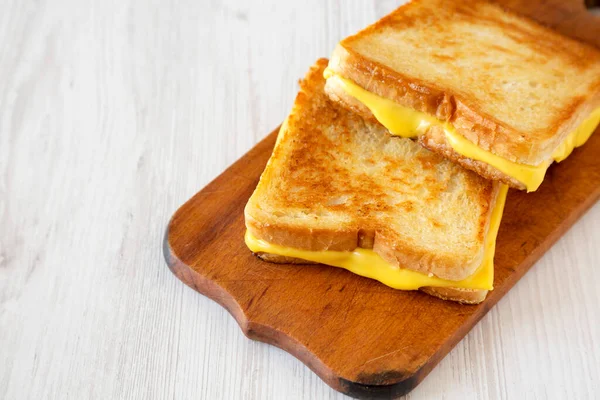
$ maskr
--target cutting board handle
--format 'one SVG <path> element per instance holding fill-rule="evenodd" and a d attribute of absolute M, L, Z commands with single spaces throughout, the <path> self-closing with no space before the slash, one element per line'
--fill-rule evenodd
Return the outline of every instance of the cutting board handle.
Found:
<path fill-rule="evenodd" d="M 600 7 L 600 0 L 497 0 L 495 1 L 517 12 L 527 16 L 563 34 L 582 41 L 600 48 L 600 15 L 592 14 L 588 8 L 596 7 Z"/>

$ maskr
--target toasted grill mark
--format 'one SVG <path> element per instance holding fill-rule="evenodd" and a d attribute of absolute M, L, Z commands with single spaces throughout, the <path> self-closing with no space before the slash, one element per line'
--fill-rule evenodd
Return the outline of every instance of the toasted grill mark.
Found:
<path fill-rule="evenodd" d="M 402 209 L 406 212 L 412 212 L 414 208 L 413 202 L 411 201 L 403 201 L 405 202 L 398 203 L 397 206 Z"/>
<path fill-rule="evenodd" d="M 443 227 L 445 225 L 443 224 L 438 221 L 434 219 L 432 219 L 431 222 L 434 227 L 439 228 Z"/>
<path fill-rule="evenodd" d="M 421 164 L 421 168 L 425 170 L 433 170 L 437 169 L 438 165 L 438 164 L 435 159 L 433 159 L 430 157 L 418 157 L 417 159 Z"/>

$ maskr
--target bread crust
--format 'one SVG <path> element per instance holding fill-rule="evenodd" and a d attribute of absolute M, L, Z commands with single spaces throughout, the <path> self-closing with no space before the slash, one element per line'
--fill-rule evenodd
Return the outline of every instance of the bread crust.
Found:
<path fill-rule="evenodd" d="M 418 289 L 432 296 L 445 300 L 453 301 L 465 304 L 479 304 L 486 298 L 488 291 L 486 290 L 481 290 L 457 288 L 425 287 Z M 282 256 L 263 252 L 254 253 L 257 257 L 267 262 L 283 264 L 291 264 L 312 265 L 319 264 L 317 263 L 292 257 Z"/>
<path fill-rule="evenodd" d="M 373 250 L 391 264 L 423 273 L 431 273 L 443 279 L 459 281 L 473 274 L 481 264 L 492 213 L 500 187 L 499 182 L 490 182 L 426 150 L 407 139 L 390 139 L 382 125 L 366 122 L 359 116 L 331 102 L 324 92 L 325 81 L 322 75 L 328 61 L 322 58 L 311 69 L 302 83 L 292 111 L 280 131 L 276 146 L 258 185 L 245 209 L 245 223 L 250 234 L 271 244 L 312 251 L 353 251 L 358 247 Z M 399 214 L 409 214 L 425 225 L 437 222 L 422 220 L 430 215 L 413 210 L 411 205 L 393 201 L 391 206 L 384 200 L 390 190 L 406 190 L 414 194 L 419 207 L 439 209 L 449 230 L 434 239 L 413 239 L 420 226 L 411 224 L 399 233 L 389 225 L 386 212 L 398 219 Z M 465 211 L 468 220 L 461 219 L 469 228 L 468 242 L 473 244 L 472 250 L 460 253 L 455 250 L 448 251 L 434 240 L 449 238 L 458 232 L 453 223 L 455 213 Z M 344 166 L 344 162 L 367 158 L 362 167 L 372 165 L 370 159 L 375 156 L 385 158 L 379 161 L 389 171 L 384 174 L 366 175 L 362 169 L 353 165 L 351 173 Z M 342 212 L 340 222 L 324 223 L 325 218 L 316 217 L 320 211 L 331 213 Z M 349 197 L 348 204 L 329 204 L 333 190 L 336 196 L 345 192 Z M 462 199 L 440 203 L 441 196 L 456 194 Z M 261 254 L 262 259 L 277 262 L 283 257 Z M 328 189 L 329 180 L 339 181 L 343 186 Z M 471 296 L 462 293 L 455 298 L 470 302 Z M 372 180 L 385 177 L 380 186 Z M 281 216 L 287 213 L 293 216 L 288 221 Z M 334 154 L 348 152 L 344 157 Z M 392 184 L 392 180 L 399 180 L 402 183 Z M 358 186 L 351 184 L 357 180 Z"/>
<path fill-rule="evenodd" d="M 417 78 L 407 71 L 397 71 L 360 53 L 367 43 L 375 42 L 370 36 L 376 36 L 386 29 L 401 31 L 431 17 L 427 9 L 436 7 L 437 1 L 414 0 L 355 35 L 345 39 L 334 49 L 329 66 L 332 71 L 377 95 L 451 123 L 461 135 L 481 148 L 513 162 L 535 166 L 548 161 L 554 149 L 600 105 L 600 53 L 597 49 L 558 34 L 534 22 L 481 0 L 469 0 L 463 3 L 439 1 L 446 14 L 442 17 L 433 17 L 434 22 L 427 20 L 423 25 L 436 24 L 435 18 L 456 18 L 476 20 L 481 17 L 478 13 L 478 9 L 496 7 L 498 15 L 489 22 L 501 27 L 505 24 L 506 37 L 511 37 L 510 29 L 521 29 L 518 33 L 524 36 L 522 47 L 534 52 L 539 52 L 543 60 L 551 60 L 553 56 L 562 60 L 566 70 L 565 74 L 577 75 L 577 71 L 585 70 L 588 75 L 599 77 L 589 81 L 584 92 L 580 91 L 577 96 L 566 95 L 560 99 L 563 103 L 550 105 L 545 108 L 554 107 L 546 127 L 527 130 L 520 130 L 484 111 L 482 101 L 475 96 L 462 93 L 443 84 L 433 78 L 425 80 Z M 431 150 L 442 154 L 490 179 L 499 179 L 516 188 L 525 188 L 494 168 L 466 160 L 448 148 L 442 139 L 426 135 L 422 142 Z M 528 110 L 508 104 L 526 119 L 537 118 L 528 114 Z M 533 96 L 543 95 L 554 88 L 531 89 Z M 452 63 L 457 60 L 436 54 L 442 64 Z M 382 45 L 382 51 L 390 51 L 389 46 Z M 423 48 L 428 46 L 428 39 L 424 38 Z M 506 22 L 505 18 L 510 18 L 511 25 Z M 432 29 L 430 34 L 435 35 L 436 29 Z M 550 51 L 554 47 L 556 55 Z M 544 44 L 537 43 L 543 39 Z"/>
<path fill-rule="evenodd" d="M 423 287 L 423 288 L 419 289 L 428 294 L 437 297 L 443 300 L 455 301 L 464 304 L 476 305 L 484 301 L 488 293 L 488 290 L 479 290 L 456 288 Z"/>

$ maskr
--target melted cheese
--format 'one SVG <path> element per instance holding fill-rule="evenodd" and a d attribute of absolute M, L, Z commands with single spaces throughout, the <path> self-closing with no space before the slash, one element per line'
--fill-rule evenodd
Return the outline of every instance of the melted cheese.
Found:
<path fill-rule="evenodd" d="M 588 140 L 600 122 L 600 108 L 595 110 L 590 116 L 559 145 L 552 155 L 552 159 L 535 166 L 513 162 L 482 149 L 458 133 L 450 123 L 442 121 L 426 113 L 420 112 L 369 92 L 353 82 L 334 73 L 326 68 L 324 75 L 326 79 L 334 79 L 350 95 L 365 105 L 380 123 L 388 129 L 392 135 L 414 138 L 425 133 L 429 126 L 434 125 L 442 126 L 447 140 L 451 147 L 458 153 L 468 158 L 486 163 L 524 184 L 529 192 L 537 190 L 543 181 L 546 171 L 553 160 L 560 162 L 569 156 L 573 149 L 582 145 Z"/>
<path fill-rule="evenodd" d="M 567 158 L 575 148 L 582 146 L 591 136 L 600 123 L 600 107 L 590 114 L 590 115 L 581 125 L 572 132 L 569 135 L 557 149 L 553 152 L 552 156 L 555 161 L 560 162 Z"/>
<path fill-rule="evenodd" d="M 400 268 L 388 262 L 372 250 L 357 248 L 353 251 L 311 251 L 292 248 L 268 243 L 253 236 L 247 231 L 245 237 L 245 242 L 251 251 L 257 253 L 262 252 L 301 259 L 346 269 L 356 274 L 376 280 L 395 289 L 408 290 L 416 290 L 422 287 L 446 287 L 470 289 L 493 290 L 494 269 L 493 264 L 497 234 L 501 219 L 508 189 L 506 185 L 502 185 L 492 214 L 484 245 L 484 254 L 482 263 L 475 273 L 461 281 L 453 281 L 440 278 L 433 275 Z"/>

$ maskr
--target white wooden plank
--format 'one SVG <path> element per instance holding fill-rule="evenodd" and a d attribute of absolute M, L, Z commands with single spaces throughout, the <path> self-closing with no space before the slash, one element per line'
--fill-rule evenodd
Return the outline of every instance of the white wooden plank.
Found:
<path fill-rule="evenodd" d="M 0 263 L 0 399 L 217 398 L 274 399 L 344 398 L 321 382 L 308 368 L 281 350 L 246 339 L 225 310 L 181 284 L 164 265 L 160 248 L 164 227 L 175 209 L 281 122 L 291 106 L 299 79 L 316 57 L 327 56 L 337 41 L 395 8 L 395 1 L 208 1 L 1 0 L 0 5 Z M 431 374 L 409 398 L 487 399 L 504 398 L 592 398 L 600 396 L 599 297 L 596 286 L 600 280 L 600 208 L 598 204 L 569 232 Z"/>

